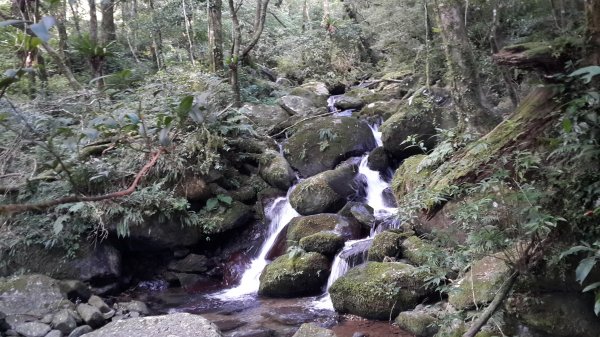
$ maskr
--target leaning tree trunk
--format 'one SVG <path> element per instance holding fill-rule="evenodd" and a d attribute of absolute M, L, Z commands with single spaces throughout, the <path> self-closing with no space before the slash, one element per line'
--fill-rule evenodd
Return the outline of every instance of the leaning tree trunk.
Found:
<path fill-rule="evenodd" d="M 207 0 L 208 24 L 208 35 L 209 41 L 210 63 L 211 72 L 216 72 L 223 69 L 223 41 L 222 14 L 222 0 Z"/>
<path fill-rule="evenodd" d="M 440 0 L 437 5 L 439 22 L 441 28 L 446 56 L 452 94 L 458 109 L 459 126 L 462 130 L 473 131 L 484 133 L 488 131 L 496 124 L 496 120 L 485 107 L 486 101 L 482 90 L 475 60 L 468 38 L 467 31 L 463 19 L 463 11 L 459 0 Z"/>
<path fill-rule="evenodd" d="M 232 34 L 232 38 L 231 59 L 229 63 L 230 74 L 230 81 L 232 88 L 234 96 L 234 106 L 239 108 L 241 105 L 241 92 L 239 80 L 239 66 L 240 56 L 241 34 L 241 30 L 239 20 L 237 16 L 237 10 L 234 4 L 233 0 L 228 0 L 228 3 L 231 14 L 233 27 Z"/>
<path fill-rule="evenodd" d="M 114 18 L 114 10 L 115 4 L 113 0 L 101 0 L 101 5 L 102 21 L 101 28 L 102 44 L 105 46 L 111 42 L 116 41 L 116 28 Z"/>

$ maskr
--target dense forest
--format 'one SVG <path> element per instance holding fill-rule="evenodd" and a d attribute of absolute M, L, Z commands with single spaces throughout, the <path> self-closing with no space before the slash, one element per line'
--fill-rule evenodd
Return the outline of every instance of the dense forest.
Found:
<path fill-rule="evenodd" d="M 600 337 L 600 0 L 0 0 L 0 336 L 49 337 L 109 336 L 298 337 L 461 336 Z"/>

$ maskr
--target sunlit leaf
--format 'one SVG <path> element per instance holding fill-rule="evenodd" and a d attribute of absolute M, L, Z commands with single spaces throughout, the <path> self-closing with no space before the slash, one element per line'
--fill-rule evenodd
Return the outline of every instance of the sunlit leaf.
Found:
<path fill-rule="evenodd" d="M 600 282 L 595 282 L 585 287 L 582 291 L 583 292 L 588 292 L 588 291 L 596 289 L 600 287 Z"/>
<path fill-rule="evenodd" d="M 570 74 L 569 73 L 569 77 L 580 77 L 585 83 L 589 83 L 591 82 L 593 77 L 600 74 L 600 66 L 594 65 L 595 66 L 590 66 L 578 69 Z"/>
<path fill-rule="evenodd" d="M 229 196 L 221 194 L 220 194 L 218 195 L 217 196 L 218 200 L 228 205 L 231 205 L 233 201 L 233 199 Z"/>
<path fill-rule="evenodd" d="M 583 259 L 579 264 L 576 270 L 576 281 L 577 281 L 581 284 L 584 282 L 591 270 L 593 268 L 597 261 L 595 257 L 590 257 Z"/>

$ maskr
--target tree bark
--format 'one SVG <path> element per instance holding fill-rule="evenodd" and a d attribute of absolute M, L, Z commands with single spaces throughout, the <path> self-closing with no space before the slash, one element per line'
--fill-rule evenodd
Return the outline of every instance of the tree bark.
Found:
<path fill-rule="evenodd" d="M 208 33 L 210 57 L 210 68 L 213 73 L 223 69 L 223 39 L 222 16 L 222 0 L 207 0 L 208 24 Z"/>
<path fill-rule="evenodd" d="M 302 12 L 303 16 L 302 25 L 302 32 L 305 32 L 306 30 L 310 30 L 310 18 L 309 13 L 308 0 L 304 0 L 303 3 Z"/>
<path fill-rule="evenodd" d="M 239 108 L 241 105 L 241 93 L 239 81 L 239 69 L 241 37 L 241 30 L 239 20 L 237 14 L 237 9 L 234 4 L 234 0 L 228 0 L 228 3 L 231 14 L 233 27 L 232 32 L 232 38 L 231 59 L 229 63 L 230 75 L 230 84 L 231 84 L 234 96 L 234 106 Z"/>
<path fill-rule="evenodd" d="M 255 46 L 258 42 L 262 34 L 265 25 L 268 6 L 270 0 L 262 0 L 260 8 L 260 12 L 257 12 L 258 18 L 258 26 L 248 45 L 244 49 L 240 55 L 241 59 L 246 59 L 251 51 Z M 237 19 L 237 14 L 236 17 Z"/>
<path fill-rule="evenodd" d="M 459 114 L 459 129 L 484 133 L 491 129 L 497 122 L 497 118 L 491 115 L 486 108 L 486 101 L 480 83 L 479 75 L 464 23 L 463 12 L 459 0 L 440 0 L 437 5 L 439 22 L 442 32 L 452 94 Z"/>
<path fill-rule="evenodd" d="M 90 27 L 89 29 L 90 41 L 95 45 L 99 44 L 98 43 L 98 27 L 96 9 L 96 5 L 95 0 L 88 0 L 89 8 Z"/>
<path fill-rule="evenodd" d="M 182 0 L 182 6 L 184 22 L 187 40 L 188 40 L 188 49 L 189 55 L 192 65 L 196 66 L 195 65 L 194 53 L 193 38 L 192 40 L 191 25 L 190 19 L 188 16 L 186 6 L 186 1 Z"/>
<path fill-rule="evenodd" d="M 113 0 L 101 0 L 101 5 L 102 21 L 101 28 L 102 44 L 105 46 L 111 42 L 116 41 L 116 28 L 114 18 L 114 10 L 115 4 Z"/>
<path fill-rule="evenodd" d="M 584 62 L 588 65 L 600 65 L 600 0 L 586 0 L 585 4 L 586 20 L 585 49 L 586 58 Z"/>
<path fill-rule="evenodd" d="M 157 14 L 154 5 L 154 0 L 149 0 L 149 4 L 152 14 L 151 13 L 152 23 L 152 46 L 151 51 L 154 59 L 156 63 L 157 69 L 160 70 L 165 66 L 164 58 L 162 50 L 162 35 L 160 27 L 157 21 Z"/>

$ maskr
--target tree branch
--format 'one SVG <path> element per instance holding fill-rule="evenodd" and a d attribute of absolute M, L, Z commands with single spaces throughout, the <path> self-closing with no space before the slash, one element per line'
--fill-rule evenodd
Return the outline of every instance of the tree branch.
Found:
<path fill-rule="evenodd" d="M 156 163 L 163 152 L 164 154 L 164 148 L 155 152 L 148 163 L 137 173 L 135 178 L 131 185 L 127 189 L 103 195 L 90 197 L 80 196 L 70 196 L 54 200 L 33 204 L 12 204 L 0 206 L 0 214 L 9 214 L 20 213 L 30 211 L 40 211 L 60 205 L 69 203 L 82 202 L 92 202 L 118 198 L 132 194 L 135 191 L 141 180 Z"/>

